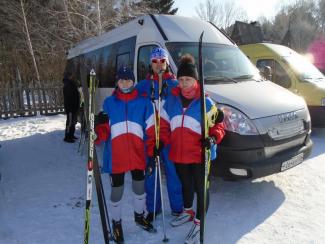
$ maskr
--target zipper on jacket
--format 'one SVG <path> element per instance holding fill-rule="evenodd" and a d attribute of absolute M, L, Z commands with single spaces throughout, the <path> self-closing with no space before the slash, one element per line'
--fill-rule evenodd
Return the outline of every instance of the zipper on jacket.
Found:
<path fill-rule="evenodd" d="M 192 101 L 191 102 L 188 106 L 187 108 L 184 108 L 182 104 L 181 98 L 178 96 L 179 101 L 181 106 L 182 112 L 182 116 L 181 131 L 182 131 L 181 134 L 182 134 L 181 139 L 181 145 L 183 145 L 183 141 L 184 133 L 183 135 L 184 128 L 184 124 L 185 114 L 191 106 L 195 101 L 195 99 Z M 183 161 L 183 151 L 181 148 L 181 161 Z"/>
<path fill-rule="evenodd" d="M 183 130 L 184 126 L 183 128 L 184 122 L 184 118 L 185 112 L 187 109 L 184 110 L 183 106 L 182 108 L 182 118 L 181 129 L 182 133 L 181 140 L 181 145 L 183 144 L 183 135 L 184 137 L 183 133 L 184 129 Z M 181 162 L 182 160 L 183 162 L 182 158 L 183 160 L 183 150 L 181 146 Z"/>
<path fill-rule="evenodd" d="M 127 104 L 128 106 L 128 102 L 126 99 L 125 103 L 125 107 L 126 119 L 126 128 L 127 144 L 128 160 L 128 168 L 130 168 L 130 154 L 129 141 L 128 126 L 128 108 Z"/>

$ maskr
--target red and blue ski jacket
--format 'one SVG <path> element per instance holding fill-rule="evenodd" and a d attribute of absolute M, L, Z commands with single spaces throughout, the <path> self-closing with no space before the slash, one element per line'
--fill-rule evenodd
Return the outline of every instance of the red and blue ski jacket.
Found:
<path fill-rule="evenodd" d="M 158 82 L 158 76 L 157 74 L 153 75 L 148 74 L 145 80 L 140 81 L 136 86 L 136 88 L 141 96 L 145 96 L 151 99 L 152 93 L 154 90 L 154 99 L 158 101 L 159 94 L 158 89 L 159 91 Z M 175 76 L 171 73 L 168 72 L 163 74 L 162 79 L 163 86 L 162 87 L 162 95 L 164 99 L 171 92 L 172 88 L 176 87 L 178 84 L 178 82 Z M 154 87 L 151 85 L 154 84 Z"/>
<path fill-rule="evenodd" d="M 155 143 L 154 121 L 153 116 L 153 109 L 150 101 L 146 98 L 139 96 L 137 90 L 134 90 L 130 93 L 124 94 L 117 90 L 116 89 L 112 96 L 105 99 L 103 105 L 103 110 L 108 116 L 109 122 L 96 127 L 96 132 L 100 141 L 105 141 L 103 160 L 103 171 L 109 173 L 121 173 L 136 169 L 143 170 L 145 169 L 146 161 L 146 151 L 151 157 Z"/>
<path fill-rule="evenodd" d="M 187 164 L 192 163 L 201 163 L 202 138 L 201 133 L 201 116 L 200 97 L 199 88 L 196 96 L 187 108 L 183 108 L 180 95 L 180 88 L 176 87 L 172 91 L 171 95 L 166 98 L 163 108 L 166 112 L 167 116 L 168 126 L 161 126 L 161 134 L 160 136 L 164 143 L 170 142 L 171 146 L 169 157 L 169 159 L 177 163 Z M 208 134 L 216 139 L 216 144 L 220 143 L 225 134 L 223 122 L 218 124 L 210 125 Z M 210 110 L 211 112 L 212 107 L 217 105 L 208 97 L 206 97 L 206 110 L 208 115 Z"/>
<path fill-rule="evenodd" d="M 153 74 L 148 74 L 145 80 L 140 81 L 136 86 L 136 88 L 141 96 L 142 96 L 146 97 L 150 99 L 154 99 L 156 111 L 158 110 L 159 87 L 158 79 L 159 79 L 157 74 L 151 75 Z M 172 91 L 172 89 L 178 86 L 178 82 L 175 75 L 169 72 L 167 72 L 163 74 L 162 79 L 162 87 L 161 96 L 162 102 L 160 106 L 161 107 L 160 114 L 160 127 L 167 127 L 168 125 L 168 117 L 165 110 L 163 108 L 164 101 L 168 95 L 170 95 Z M 162 134 L 163 137 L 168 137 L 168 135 Z M 165 140 L 165 146 L 167 141 L 168 140 Z"/>

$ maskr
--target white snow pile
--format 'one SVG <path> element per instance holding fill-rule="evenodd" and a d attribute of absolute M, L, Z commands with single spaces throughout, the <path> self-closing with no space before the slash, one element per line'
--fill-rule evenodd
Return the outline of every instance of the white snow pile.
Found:
<path fill-rule="evenodd" d="M 79 143 L 69 144 L 63 142 L 65 123 L 65 115 L 0 120 L 0 175 L 0 244 L 65 244 L 83 243 L 84 217 L 85 208 L 87 147 L 82 154 L 77 152 Z M 324 243 L 325 239 L 325 129 L 314 130 L 312 136 L 314 144 L 313 152 L 309 159 L 298 166 L 285 172 L 253 181 L 225 182 L 217 178 L 211 181 L 210 207 L 207 216 L 206 243 L 210 244 L 223 243 Z M 130 176 L 127 174 L 123 202 L 123 223 L 125 243 L 140 244 L 161 243 L 163 238 L 162 218 L 159 214 L 156 223 L 158 232 L 154 234 L 147 233 L 136 226 L 133 220 L 133 209 Z M 173 228 L 168 224 L 172 218 L 165 189 L 164 188 L 167 235 L 171 244 L 183 243 L 191 224 Z M 96 192 L 94 187 L 90 226 L 90 243 L 99 244 L 104 243 L 102 235 Z M 110 190 L 108 174 L 101 177 L 105 188 L 106 200 Z"/>

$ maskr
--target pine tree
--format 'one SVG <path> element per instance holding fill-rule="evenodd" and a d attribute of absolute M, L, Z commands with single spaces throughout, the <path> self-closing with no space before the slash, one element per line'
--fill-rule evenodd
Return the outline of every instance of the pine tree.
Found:
<path fill-rule="evenodd" d="M 148 8 L 152 9 L 155 13 L 160 14 L 166 14 L 175 15 L 178 10 L 178 8 L 172 8 L 174 4 L 174 1 L 172 0 L 144 0 L 143 2 L 145 3 Z"/>

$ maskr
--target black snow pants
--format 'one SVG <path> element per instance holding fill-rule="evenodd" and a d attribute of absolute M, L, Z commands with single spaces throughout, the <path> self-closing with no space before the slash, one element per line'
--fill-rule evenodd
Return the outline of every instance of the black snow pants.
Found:
<path fill-rule="evenodd" d="M 194 196 L 195 192 L 197 197 L 196 217 L 199 221 L 204 208 L 204 168 L 201 163 L 199 164 L 191 164 L 175 163 L 177 173 L 180 179 L 182 184 L 182 188 L 184 204 L 184 208 L 192 208 L 193 204 Z M 209 204 L 209 192 L 207 189 L 207 201 L 206 212 Z"/>

